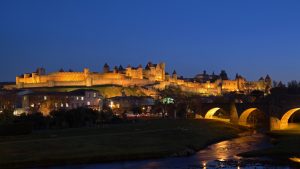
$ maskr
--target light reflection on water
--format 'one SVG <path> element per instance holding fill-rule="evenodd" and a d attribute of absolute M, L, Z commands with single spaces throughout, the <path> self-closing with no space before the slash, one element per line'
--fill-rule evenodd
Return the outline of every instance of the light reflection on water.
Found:
<path fill-rule="evenodd" d="M 227 169 L 231 168 L 244 169 L 248 169 L 279 168 L 290 168 L 288 167 L 279 167 L 261 164 L 255 161 L 250 163 L 245 163 L 245 159 L 236 155 L 238 154 L 252 150 L 263 148 L 271 146 L 267 137 L 261 134 L 253 134 L 255 135 L 241 137 L 234 139 L 217 143 L 210 146 L 205 149 L 200 151 L 193 156 L 185 157 L 179 157 L 160 159 L 147 160 L 137 161 L 132 161 L 120 162 L 101 164 L 79 165 L 70 166 L 52 167 L 48 169 L 201 169 L 222 168 Z"/>

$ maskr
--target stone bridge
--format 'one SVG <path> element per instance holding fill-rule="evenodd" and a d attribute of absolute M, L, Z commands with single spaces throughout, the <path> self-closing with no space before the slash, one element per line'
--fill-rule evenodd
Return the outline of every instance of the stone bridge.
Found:
<path fill-rule="evenodd" d="M 296 112 L 300 111 L 300 97 L 291 101 L 287 100 L 284 100 L 280 102 L 274 102 L 270 101 L 262 103 L 202 103 L 201 107 L 201 111 L 195 117 L 201 117 L 207 119 L 216 119 L 233 123 L 245 126 L 253 126 L 249 121 L 249 117 L 258 116 L 262 118 L 256 119 L 263 125 L 271 130 L 277 130 L 288 129 L 289 125 L 289 120 L 291 120 Z M 217 118 L 216 115 L 219 114 L 226 114 L 228 118 Z"/>

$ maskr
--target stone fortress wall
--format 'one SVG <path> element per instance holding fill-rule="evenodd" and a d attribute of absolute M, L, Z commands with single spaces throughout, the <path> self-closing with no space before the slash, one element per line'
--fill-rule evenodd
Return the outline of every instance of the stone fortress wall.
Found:
<path fill-rule="evenodd" d="M 194 81 L 188 81 L 177 77 L 177 73 L 174 71 L 172 76 L 165 72 L 165 63 L 153 64 L 149 62 L 144 69 L 140 64 L 138 67 L 127 66 L 124 70 L 123 66 L 115 67 L 111 70 L 109 66 L 105 64 L 101 73 L 97 72 L 90 72 L 90 70 L 86 68 L 81 72 L 76 72 L 70 71 L 66 72 L 62 70 L 47 74 L 44 68 L 38 68 L 36 72 L 24 74 L 16 77 L 16 88 L 52 87 L 59 86 L 89 86 L 106 85 L 137 86 L 151 86 L 156 89 L 163 89 L 167 86 L 174 85 L 178 86 L 185 91 L 209 95 L 219 95 L 225 92 L 241 91 L 250 92 L 248 91 L 258 90 L 268 92 L 271 86 L 271 79 L 268 77 L 255 81 L 249 82 L 244 78 L 238 75 L 235 80 L 223 79 L 219 78 L 213 81 L 198 82 Z"/>

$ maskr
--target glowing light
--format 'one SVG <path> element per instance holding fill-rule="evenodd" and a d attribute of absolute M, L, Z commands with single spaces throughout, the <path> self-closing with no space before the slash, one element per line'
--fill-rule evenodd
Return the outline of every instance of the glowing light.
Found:
<path fill-rule="evenodd" d="M 219 110 L 221 109 L 217 107 L 215 108 L 213 108 L 208 111 L 205 116 L 205 119 L 212 119 L 214 114 Z"/>
<path fill-rule="evenodd" d="M 226 159 L 220 158 L 219 161 L 224 162 L 225 160 Z"/>
<path fill-rule="evenodd" d="M 295 162 L 300 163 L 300 158 L 296 157 L 291 157 L 293 158 L 288 158 L 292 161 Z"/>
<path fill-rule="evenodd" d="M 112 110 L 114 104 L 113 101 L 111 101 L 109 106 Z"/>
<path fill-rule="evenodd" d="M 300 110 L 300 108 L 296 108 L 292 109 L 285 113 L 281 119 L 280 124 L 280 129 L 284 129 L 288 128 L 288 121 L 291 116 L 296 112 L 299 110 Z"/>
<path fill-rule="evenodd" d="M 206 161 L 203 161 L 202 164 L 203 169 L 206 169 L 207 163 Z"/>
<path fill-rule="evenodd" d="M 162 101 L 163 104 L 174 104 L 174 99 L 169 97 L 165 98 L 163 98 Z"/>

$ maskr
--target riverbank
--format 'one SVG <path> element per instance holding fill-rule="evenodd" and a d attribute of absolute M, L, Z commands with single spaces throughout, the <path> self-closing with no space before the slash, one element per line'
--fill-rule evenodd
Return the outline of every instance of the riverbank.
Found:
<path fill-rule="evenodd" d="M 269 135 L 274 146 L 267 148 L 239 154 L 244 157 L 269 157 L 275 159 L 284 163 L 291 161 L 295 162 L 300 163 L 300 146 L 299 141 L 300 143 L 300 133 L 299 131 L 291 130 L 277 130 L 279 131 L 275 131 L 267 133 L 268 137 Z M 294 158 L 294 160 L 292 159 L 290 158 Z"/>
<path fill-rule="evenodd" d="M 104 126 L 100 128 L 87 128 L 34 132 L 33 134 L 24 136 L 0 137 L 0 166 L 8 168 L 43 167 L 43 166 L 62 165 L 86 163 L 113 162 L 111 161 L 133 160 L 168 157 L 175 156 L 182 156 L 192 154 L 198 150 L 202 149 L 208 145 L 219 141 L 237 137 L 244 129 L 227 123 L 210 120 L 146 120 L 131 124 L 123 124 Z"/>

